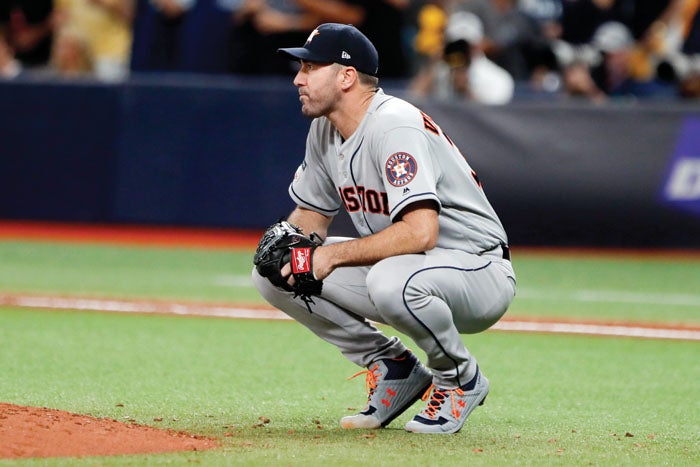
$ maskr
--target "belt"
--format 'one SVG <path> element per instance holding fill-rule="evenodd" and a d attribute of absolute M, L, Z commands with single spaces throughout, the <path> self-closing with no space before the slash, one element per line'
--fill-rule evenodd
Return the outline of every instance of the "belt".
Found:
<path fill-rule="evenodd" d="M 502 258 L 510 261 L 511 258 L 510 249 L 508 245 L 504 243 L 495 246 L 494 247 L 484 251 L 479 254 L 482 255 L 491 252 L 495 252 L 496 249 L 500 247 L 502 251 Z"/>
<path fill-rule="evenodd" d="M 508 260 L 510 261 L 511 257 L 510 253 L 510 249 L 508 245 L 504 244 L 501 245 L 502 251 L 502 255 L 503 259 Z"/>

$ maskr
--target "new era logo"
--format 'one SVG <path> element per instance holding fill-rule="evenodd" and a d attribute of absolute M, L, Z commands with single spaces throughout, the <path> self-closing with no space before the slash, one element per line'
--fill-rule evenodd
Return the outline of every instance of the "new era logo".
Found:
<path fill-rule="evenodd" d="M 344 59 L 351 59 L 351 55 L 345 51 L 342 51 L 341 58 Z"/>

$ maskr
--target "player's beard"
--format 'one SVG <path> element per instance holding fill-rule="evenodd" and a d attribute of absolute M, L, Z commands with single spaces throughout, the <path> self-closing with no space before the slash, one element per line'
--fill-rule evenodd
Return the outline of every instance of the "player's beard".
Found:
<path fill-rule="evenodd" d="M 319 92 L 314 93 L 313 97 L 306 93 L 302 93 L 300 97 L 305 95 L 305 104 L 302 100 L 302 114 L 311 119 L 317 118 L 321 116 L 326 116 L 332 112 L 335 108 L 336 103 L 340 100 L 339 91 L 333 86 L 329 84 L 321 89 Z"/>

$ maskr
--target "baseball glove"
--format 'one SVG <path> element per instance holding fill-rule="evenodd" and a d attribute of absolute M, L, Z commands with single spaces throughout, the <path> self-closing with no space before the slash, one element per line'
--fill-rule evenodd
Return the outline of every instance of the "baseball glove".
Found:
<path fill-rule="evenodd" d="M 295 293 L 295 297 L 300 295 L 307 305 L 313 302 L 310 296 L 315 295 L 320 295 L 323 283 L 314 277 L 312 260 L 314 251 L 322 242 L 319 236 L 313 233 L 308 237 L 303 234 L 300 228 L 286 221 L 281 221 L 267 228 L 258 245 L 253 261 L 258 273 L 262 276 L 268 278 L 273 285 Z M 281 275 L 281 269 L 286 263 L 291 263 L 295 284 L 291 285 L 287 282 L 288 278 Z"/>

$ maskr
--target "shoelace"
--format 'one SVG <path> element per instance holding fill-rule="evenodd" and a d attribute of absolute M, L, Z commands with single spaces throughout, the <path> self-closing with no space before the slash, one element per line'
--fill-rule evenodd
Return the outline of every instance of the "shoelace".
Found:
<path fill-rule="evenodd" d="M 366 376 L 365 382 L 368 395 L 368 400 L 372 395 L 377 386 L 377 382 L 382 375 L 375 373 L 380 369 L 379 365 L 375 363 L 373 366 L 367 369 L 360 371 L 349 377 L 347 379 L 352 379 L 360 375 L 365 374 Z"/>
<path fill-rule="evenodd" d="M 423 395 L 422 400 L 425 401 L 433 389 L 432 396 L 426 407 L 423 411 L 423 414 L 427 415 L 430 419 L 435 419 L 443 404 L 447 399 L 448 393 L 452 406 L 451 414 L 457 419 L 461 414 L 461 408 L 464 408 L 465 404 L 462 400 L 456 400 L 455 393 L 459 396 L 464 396 L 464 391 L 460 388 L 451 390 L 435 388 L 432 384 Z"/>

